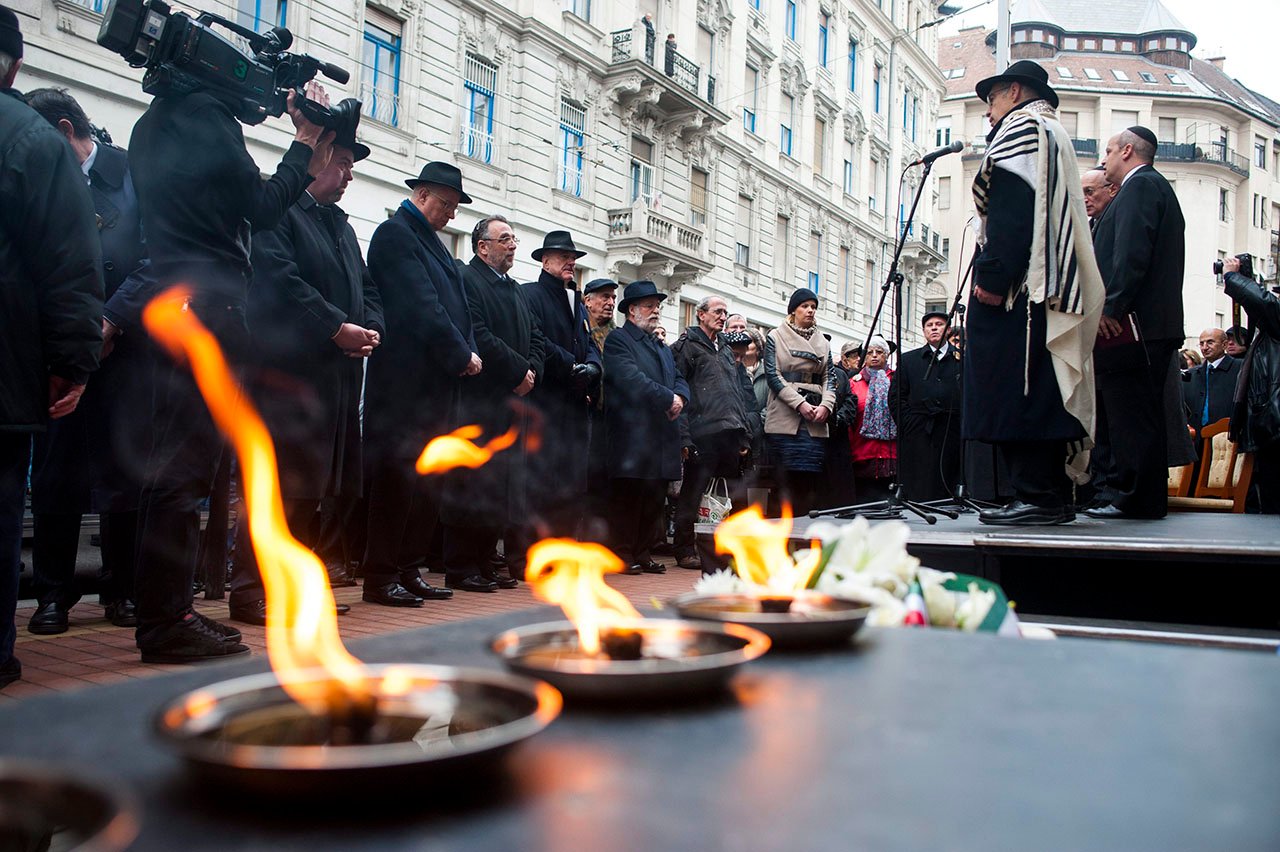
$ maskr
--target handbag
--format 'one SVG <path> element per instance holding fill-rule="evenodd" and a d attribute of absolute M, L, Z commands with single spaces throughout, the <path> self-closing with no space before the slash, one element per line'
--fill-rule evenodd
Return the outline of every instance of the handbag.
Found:
<path fill-rule="evenodd" d="M 732 503 L 729 496 L 727 480 L 721 477 L 715 477 L 710 480 L 706 490 L 701 496 L 698 511 L 698 522 L 718 524 L 732 512 Z"/>

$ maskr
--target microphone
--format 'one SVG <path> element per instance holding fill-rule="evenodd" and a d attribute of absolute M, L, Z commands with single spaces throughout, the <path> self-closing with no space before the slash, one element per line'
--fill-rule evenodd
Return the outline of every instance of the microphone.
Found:
<path fill-rule="evenodd" d="M 946 155 L 963 151 L 967 144 L 961 140 L 958 139 L 953 141 L 948 145 L 937 149 L 925 155 L 919 159 L 909 164 L 911 166 L 930 164 L 937 159 Z"/>

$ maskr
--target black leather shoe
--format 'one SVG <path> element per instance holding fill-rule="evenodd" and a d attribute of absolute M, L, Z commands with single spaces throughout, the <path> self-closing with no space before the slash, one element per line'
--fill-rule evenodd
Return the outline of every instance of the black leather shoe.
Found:
<path fill-rule="evenodd" d="M 216 634 L 222 637 L 223 641 L 234 644 L 240 642 L 242 638 L 241 632 L 237 629 L 229 625 L 221 623 L 198 612 L 193 610 L 193 614 L 212 631 Z"/>
<path fill-rule="evenodd" d="M 328 580 L 331 588 L 352 587 L 357 585 L 357 582 L 353 579 L 348 571 L 346 566 L 334 563 L 326 566 Z"/>
<path fill-rule="evenodd" d="M 499 570 L 485 571 L 482 576 L 489 581 L 494 583 L 501 589 L 513 589 L 519 587 L 519 581 L 512 577 L 505 575 Z"/>
<path fill-rule="evenodd" d="M 634 563 L 626 566 L 620 573 L 633 576 L 644 573 L 643 568 L 640 564 Z"/>
<path fill-rule="evenodd" d="M 402 576 L 400 582 L 403 587 L 411 593 L 425 600 L 444 600 L 452 598 L 453 594 L 449 589 L 435 587 L 430 585 L 419 575 L 415 573 L 410 575 Z"/>
<path fill-rule="evenodd" d="M 652 560 L 645 562 L 639 564 L 644 573 L 657 574 L 666 574 L 666 567 L 662 564 Z"/>
<path fill-rule="evenodd" d="M 348 604 L 336 604 L 335 609 L 337 615 L 344 615 L 350 612 L 351 608 Z"/>
<path fill-rule="evenodd" d="M 263 599 L 241 604 L 229 604 L 229 618 L 234 621 L 257 626 L 266 626 L 266 603 Z"/>
<path fill-rule="evenodd" d="M 106 617 L 112 625 L 119 627 L 137 627 L 136 604 L 128 599 L 105 605 Z"/>
<path fill-rule="evenodd" d="M 702 561 L 695 555 L 685 555 L 677 558 L 677 566 L 683 569 L 698 570 L 702 570 Z"/>
<path fill-rule="evenodd" d="M 458 579 L 446 576 L 446 584 L 448 588 L 471 592 L 498 592 L 498 585 L 480 574 L 474 574 Z"/>
<path fill-rule="evenodd" d="M 56 635 L 66 632 L 69 628 L 68 610 L 55 602 L 40 605 L 29 621 L 28 628 L 30 633 L 40 635 Z"/>
<path fill-rule="evenodd" d="M 423 605 L 424 599 L 411 592 L 398 582 L 392 582 L 380 585 L 370 585 L 367 581 L 362 590 L 362 601 L 393 607 L 419 607 Z"/>
<path fill-rule="evenodd" d="M 1016 500 L 1000 508 L 982 510 L 979 514 L 980 523 L 994 525 L 1023 525 L 1032 526 L 1062 524 L 1075 520 L 1075 513 L 1065 507 L 1043 507 Z"/>
<path fill-rule="evenodd" d="M 0 665 L 0 690 L 21 678 L 22 667 L 20 661 L 15 657 L 11 656 L 9 660 Z"/>
<path fill-rule="evenodd" d="M 1083 514 L 1091 518 L 1104 520 L 1125 518 L 1129 517 L 1123 510 L 1112 504 L 1103 504 L 1103 505 L 1086 509 Z"/>
<path fill-rule="evenodd" d="M 228 641 L 219 633 L 215 631 L 193 612 L 189 612 L 181 621 L 157 631 L 138 643 L 143 663 L 195 663 L 228 658 L 249 653 L 250 649 L 245 645 Z"/>

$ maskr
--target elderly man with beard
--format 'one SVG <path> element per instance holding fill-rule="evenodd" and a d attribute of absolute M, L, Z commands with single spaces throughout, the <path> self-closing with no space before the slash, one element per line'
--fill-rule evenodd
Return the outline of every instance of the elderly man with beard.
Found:
<path fill-rule="evenodd" d="M 582 517 L 587 486 L 587 449 L 589 441 L 591 401 L 599 391 L 602 357 L 592 338 L 588 316 L 575 282 L 576 261 L 587 253 L 576 248 L 569 231 L 551 231 L 531 257 L 543 266 L 538 280 L 524 285 L 520 290 L 540 327 L 545 341 L 543 374 L 529 399 L 543 415 L 541 450 L 531 458 L 532 473 L 539 486 L 533 508 L 533 534 L 539 538 L 550 535 L 575 537 Z"/>
<path fill-rule="evenodd" d="M 606 415 L 609 456 L 612 463 L 612 522 L 610 538 L 615 550 L 628 566 L 628 573 L 662 573 L 666 568 L 652 559 L 652 549 L 658 539 L 666 484 L 681 477 L 682 430 L 679 418 L 690 395 L 688 385 L 677 370 L 670 350 L 654 337 L 664 298 L 652 281 L 643 280 L 630 283 L 618 308 L 627 317 L 625 323 L 605 340 Z"/>
<path fill-rule="evenodd" d="M 363 260 L 357 239 L 339 203 L 352 179 L 354 164 L 368 157 L 370 149 L 355 139 L 355 127 L 348 127 L 333 141 L 333 158 L 275 228 L 255 235 L 252 246 L 253 281 L 249 291 L 248 314 L 252 342 L 248 382 L 252 396 L 275 443 L 285 515 L 291 532 L 310 548 L 318 550 L 318 516 L 321 502 L 358 498 L 362 485 L 359 403 L 365 359 L 381 344 L 383 322 L 381 298 Z M 229 613 L 232 620 L 258 625 L 266 624 L 265 593 L 249 539 L 246 517 L 240 516 L 230 587 Z M 329 573 L 332 585 L 353 585 L 345 576 L 345 565 L 336 565 Z"/>

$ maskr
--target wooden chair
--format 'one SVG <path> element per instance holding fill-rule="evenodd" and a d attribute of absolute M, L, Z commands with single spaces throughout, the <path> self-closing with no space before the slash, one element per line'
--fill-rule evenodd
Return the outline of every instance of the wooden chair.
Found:
<path fill-rule="evenodd" d="M 1203 428 L 1199 476 L 1190 495 L 1171 496 L 1168 501 L 1170 510 L 1213 511 L 1243 513 L 1252 473 L 1253 457 L 1251 453 L 1241 453 L 1228 434 L 1229 420 L 1225 418 Z"/>
<path fill-rule="evenodd" d="M 1190 496 L 1193 484 L 1193 471 L 1196 463 L 1192 462 L 1182 466 L 1168 468 L 1168 494 L 1170 498 Z"/>

